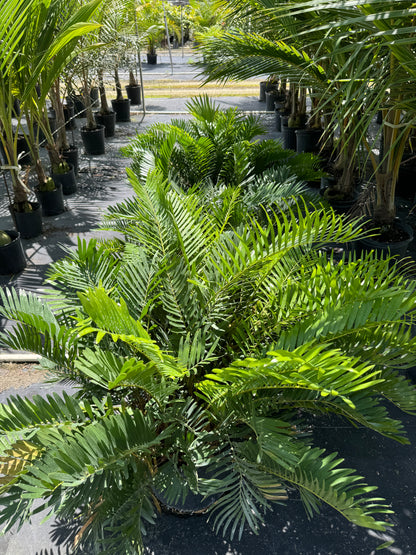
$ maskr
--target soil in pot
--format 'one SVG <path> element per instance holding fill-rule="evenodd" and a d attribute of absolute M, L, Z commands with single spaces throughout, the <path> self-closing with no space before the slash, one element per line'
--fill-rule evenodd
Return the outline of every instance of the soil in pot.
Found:
<path fill-rule="evenodd" d="M 62 187 L 62 191 L 63 195 L 69 195 L 75 193 L 77 189 L 76 179 L 75 176 L 74 167 L 70 164 L 68 164 L 69 168 L 64 171 L 57 171 L 51 173 L 53 181 L 54 181 L 55 185 L 60 184 Z"/>
<path fill-rule="evenodd" d="M 21 238 L 27 239 L 36 237 L 42 233 L 42 212 L 40 204 L 37 202 L 27 202 L 29 210 L 21 211 L 15 210 L 15 206 L 8 206 L 16 226 L 17 231 L 20 233 Z"/>
<path fill-rule="evenodd" d="M 42 207 L 42 211 L 44 216 L 52 216 L 57 215 L 65 211 L 64 204 L 62 186 L 60 183 L 55 183 L 55 189 L 47 190 L 40 190 L 39 188 L 35 189 L 36 195 Z"/>
<path fill-rule="evenodd" d="M 91 155 L 100 155 L 105 153 L 105 129 L 103 125 L 97 125 L 96 129 L 89 129 L 85 127 L 81 128 L 81 136 L 85 150 L 85 153 Z"/>
<path fill-rule="evenodd" d="M 343 193 L 334 187 L 329 187 L 320 190 L 321 192 L 326 200 L 327 200 L 337 214 L 347 214 L 353 207 L 357 203 L 358 195 L 356 191 L 351 195 L 347 195 Z M 321 185 L 322 183 L 322 177 L 321 179 Z"/>
<path fill-rule="evenodd" d="M 113 110 L 116 115 L 116 122 L 130 122 L 130 99 L 123 99 L 121 100 L 111 100 Z"/>
<path fill-rule="evenodd" d="M 18 231 L 10 230 L 2 230 L 0 233 L 0 275 L 10 275 L 20 273 L 26 266 L 26 259 L 21 242 L 20 234 Z"/>
<path fill-rule="evenodd" d="M 126 89 L 127 96 L 131 103 L 131 105 L 140 105 L 141 103 L 141 89 L 140 85 L 128 85 L 127 84 Z"/>
<path fill-rule="evenodd" d="M 366 253 L 373 251 L 385 256 L 387 255 L 401 257 L 405 256 L 409 245 L 413 238 L 413 229 L 408 224 L 396 219 L 392 225 L 374 231 L 374 235 L 368 238 L 360 239 L 359 243 L 359 247 L 362 253 Z M 373 222 L 369 222 L 364 225 L 364 229 L 374 230 L 375 226 Z"/>
<path fill-rule="evenodd" d="M 113 137 L 115 133 L 115 129 L 116 115 L 114 111 L 112 111 L 107 113 L 95 112 L 94 117 L 97 124 L 105 126 L 104 127 L 105 138 Z"/>

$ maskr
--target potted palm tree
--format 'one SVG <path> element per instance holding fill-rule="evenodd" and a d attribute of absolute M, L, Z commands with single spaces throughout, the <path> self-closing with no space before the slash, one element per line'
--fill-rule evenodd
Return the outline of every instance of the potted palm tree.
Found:
<path fill-rule="evenodd" d="M 207 38 L 204 42 L 205 63 L 201 66 L 210 79 L 241 78 L 266 73 L 286 74 L 293 83 L 301 83 L 311 86 L 320 98 L 319 104 L 330 127 L 322 144 L 333 143 L 334 131 L 340 136 L 334 143 L 337 150 L 334 168 L 337 179 L 335 195 L 342 198 L 353 197 L 358 170 L 365 174 L 365 166 L 357 155 L 364 145 L 373 167 L 376 186 L 376 202 L 370 216 L 376 226 L 394 234 L 395 220 L 395 186 L 402 156 L 415 108 L 409 102 L 409 89 L 414 81 L 414 69 L 412 47 L 412 9 L 409 3 L 385 2 L 379 0 L 367 5 L 361 4 L 345 7 L 343 2 L 315 2 L 313 10 L 302 2 L 287 4 L 276 1 L 274 7 L 265 2 L 254 19 L 251 14 L 250 24 L 254 31 L 247 33 L 243 18 L 242 30 Z M 382 130 L 385 155 L 378 160 L 374 152 L 375 145 L 368 140 L 368 130 L 375 114 L 384 107 L 385 117 Z M 403 38 L 398 45 L 393 39 L 398 27 Z M 385 105 L 387 91 L 390 105 Z M 394 15 L 388 16 L 394 8 Z"/>
<path fill-rule="evenodd" d="M 157 63 L 157 48 L 166 31 L 163 22 L 163 3 L 159 0 L 155 1 L 144 1 L 139 3 L 136 12 L 137 16 L 136 20 L 137 30 L 141 36 L 143 42 L 146 46 L 147 63 L 153 65 Z"/>
<path fill-rule="evenodd" d="M 111 109 L 107 97 L 104 76 L 104 67 L 106 67 L 105 60 L 109 58 L 103 55 L 100 60 L 104 60 L 104 66 L 100 62 L 97 70 L 99 91 L 100 95 L 100 109 L 94 113 L 95 121 L 100 125 L 104 125 L 105 137 L 110 137 L 114 136 L 115 131 L 116 115 L 115 111 Z"/>
<path fill-rule="evenodd" d="M 88 59 L 81 54 L 82 76 L 86 120 L 86 124 L 81 129 L 81 136 L 86 153 L 92 155 L 100 155 L 105 153 L 105 126 L 97 122 L 94 116 L 92 103 L 90 93 L 89 68 Z"/>

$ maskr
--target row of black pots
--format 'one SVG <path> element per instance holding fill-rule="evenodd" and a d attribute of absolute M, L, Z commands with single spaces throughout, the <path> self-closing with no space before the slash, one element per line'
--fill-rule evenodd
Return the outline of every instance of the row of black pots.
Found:
<path fill-rule="evenodd" d="M 32 238 L 41 234 L 42 230 L 42 216 L 54 216 L 60 214 L 65 210 L 64 203 L 64 195 L 69 195 L 75 193 L 77 189 L 74 167 L 70 164 L 69 171 L 62 173 L 52 173 L 52 177 L 55 184 L 55 189 L 50 191 L 41 191 L 38 187 L 35 191 L 38 202 L 30 202 L 32 209 L 30 212 L 18 212 L 13 210 L 11 206 L 9 208 L 15 223 L 16 229 L 19 231 L 22 238 Z"/>
<path fill-rule="evenodd" d="M 0 275 L 12 275 L 21 272 L 26 266 L 26 259 L 21 240 L 21 238 L 27 239 L 35 237 L 41 234 L 42 230 L 42 215 L 48 216 L 57 215 L 64 211 L 63 190 L 61 183 L 56 183 L 56 188 L 52 191 L 43 191 L 35 190 L 39 202 L 30 202 L 32 210 L 29 212 L 16 212 L 9 206 L 17 231 L 13 230 L 5 230 L 11 241 L 9 244 L 0 246 Z"/>
<path fill-rule="evenodd" d="M 85 104 L 82 95 L 72 95 L 68 97 L 64 109 L 72 104 L 75 117 L 85 117 Z M 141 105 L 141 85 L 128 85 L 124 88 L 126 88 L 127 97 L 130 101 L 131 105 Z M 99 106 L 99 102 L 98 89 L 94 88 L 91 91 L 91 96 L 93 108 L 97 108 Z"/>
<path fill-rule="evenodd" d="M 17 231 L 11 230 L 6 231 L 12 241 L 7 245 L 0 247 L 0 274 L 7 275 L 18 273 L 26 267 L 26 260 L 20 238 L 28 239 L 40 235 L 42 231 L 42 216 L 54 216 L 63 212 L 65 208 L 63 195 L 69 195 L 75 193 L 77 188 L 75 175 L 78 171 L 78 148 L 73 146 L 62 153 L 63 158 L 67 161 L 70 167 L 68 172 L 62 173 L 52 173 L 52 178 L 55 184 L 55 189 L 51 191 L 42 191 L 37 188 L 35 192 L 39 202 L 30 202 L 32 208 L 31 212 L 16 212 L 9 206 Z M 92 154 L 104 154 L 104 136 L 114 136 L 115 121 L 130 121 L 130 105 L 132 101 L 140 105 L 140 86 L 129 92 L 133 97 L 131 102 L 130 98 L 120 101 L 112 101 L 113 111 L 109 114 L 95 113 L 96 122 L 104 121 L 95 129 L 87 132 L 85 129 L 81 129 L 81 134 L 87 153 Z M 76 106 L 75 102 L 68 102 L 64 107 L 67 128 L 75 128 L 75 113 L 80 106 Z M 25 137 L 21 136 L 18 147 L 22 155 L 19 161 L 23 164 L 30 164 L 31 160 Z M 50 113 L 50 120 L 54 121 L 54 114 Z"/>
<path fill-rule="evenodd" d="M 276 108 L 276 104 L 280 104 L 284 103 L 285 99 L 277 90 L 269 90 L 271 91 L 266 91 L 265 95 L 266 107 L 266 111 L 274 111 Z"/>
<path fill-rule="evenodd" d="M 323 133 L 322 129 L 301 127 L 302 128 L 290 127 L 288 125 L 288 116 L 275 116 L 279 117 L 280 123 L 279 131 L 281 130 L 283 137 L 283 145 L 285 149 L 290 149 L 300 153 L 315 153 L 319 152 L 321 138 Z"/>

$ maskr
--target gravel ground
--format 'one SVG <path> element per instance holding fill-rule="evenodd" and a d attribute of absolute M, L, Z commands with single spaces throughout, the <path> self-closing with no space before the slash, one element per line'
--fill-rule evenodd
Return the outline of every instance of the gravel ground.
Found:
<path fill-rule="evenodd" d="M 40 383 L 44 381 L 46 377 L 46 372 L 42 370 L 38 369 L 37 365 L 32 363 L 2 363 L 0 366 L 0 392 L 6 391 L 11 388 L 16 389 L 24 389 L 35 383 Z"/>

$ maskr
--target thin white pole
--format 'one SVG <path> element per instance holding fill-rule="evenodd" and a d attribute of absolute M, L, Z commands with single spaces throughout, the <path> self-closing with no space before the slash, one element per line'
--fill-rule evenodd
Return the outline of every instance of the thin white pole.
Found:
<path fill-rule="evenodd" d="M 167 20 L 165 6 L 165 2 L 162 2 L 163 6 L 164 18 L 165 27 L 167 42 L 169 52 L 171 68 L 171 72 L 173 75 L 173 64 L 171 48 Z"/>

